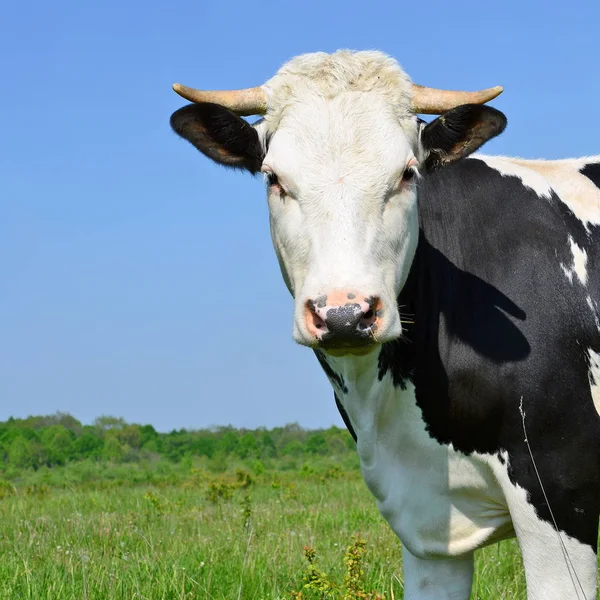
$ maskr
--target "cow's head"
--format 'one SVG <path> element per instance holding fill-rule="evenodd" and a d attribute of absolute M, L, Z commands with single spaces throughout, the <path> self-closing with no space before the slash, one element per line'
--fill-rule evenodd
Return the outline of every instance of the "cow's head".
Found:
<path fill-rule="evenodd" d="M 377 344 L 396 339 L 402 332 L 396 299 L 405 282 L 414 256 L 418 235 L 417 196 L 419 179 L 431 169 L 442 167 L 471 153 L 505 128 L 506 120 L 501 112 L 481 104 L 500 94 L 501 87 L 474 93 L 440 91 L 414 85 L 394 60 L 379 52 L 340 51 L 333 54 L 317 53 L 295 57 L 262 87 L 232 92 L 205 92 L 175 85 L 174 90 L 195 103 L 176 111 L 170 119 L 174 130 L 212 160 L 227 166 L 263 173 L 266 178 L 272 238 L 285 281 L 295 300 L 293 335 L 298 343 L 336 353 L 363 353 Z M 252 126 L 238 115 L 264 114 L 264 118 Z M 418 113 L 442 114 L 428 125 L 417 118 Z"/>

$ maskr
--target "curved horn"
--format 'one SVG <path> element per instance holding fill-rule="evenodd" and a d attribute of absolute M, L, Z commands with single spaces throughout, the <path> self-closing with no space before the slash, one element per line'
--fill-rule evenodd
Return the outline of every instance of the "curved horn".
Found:
<path fill-rule="evenodd" d="M 265 91 L 262 87 L 257 87 L 238 90 L 218 91 L 207 91 L 191 88 L 175 83 L 172 87 L 175 92 L 184 98 L 194 103 L 208 102 L 222 105 L 240 116 L 245 116 L 265 114 L 267 106 L 267 99 Z"/>
<path fill-rule="evenodd" d="M 474 92 L 456 91 L 444 90 L 426 87 L 415 84 L 412 84 L 412 89 L 413 95 L 411 105 L 412 109 L 415 113 L 426 114 L 439 114 L 463 104 L 483 104 L 497 97 L 503 90 L 503 86 L 498 86 Z"/>

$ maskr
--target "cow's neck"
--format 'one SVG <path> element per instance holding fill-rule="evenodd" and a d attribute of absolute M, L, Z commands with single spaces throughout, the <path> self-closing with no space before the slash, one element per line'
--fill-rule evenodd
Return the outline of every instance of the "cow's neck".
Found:
<path fill-rule="evenodd" d="M 403 391 L 394 386 L 390 374 L 384 374 L 380 379 L 379 348 L 366 355 L 337 357 L 326 356 L 317 351 L 317 355 L 333 387 L 340 411 L 346 424 L 358 443 L 362 464 L 371 463 L 375 444 L 385 427 L 386 415 L 390 407 L 394 407 L 394 417 L 398 416 L 399 408 L 396 396 Z M 390 422 L 397 420 L 391 417 Z"/>

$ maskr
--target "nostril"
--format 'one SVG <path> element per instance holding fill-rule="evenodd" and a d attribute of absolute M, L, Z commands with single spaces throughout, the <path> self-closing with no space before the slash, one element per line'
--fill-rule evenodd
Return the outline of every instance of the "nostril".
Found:
<path fill-rule="evenodd" d="M 327 327 L 326 326 L 324 321 L 320 316 L 313 312 L 312 314 L 313 322 L 314 327 L 318 329 L 324 329 Z"/>
<path fill-rule="evenodd" d="M 369 309 L 366 313 L 363 314 L 360 320 L 359 325 L 359 329 L 364 330 L 372 328 L 377 318 L 373 310 Z"/>
<path fill-rule="evenodd" d="M 319 337 L 327 331 L 327 326 L 324 320 L 317 312 L 319 304 L 312 300 L 307 300 L 305 307 L 305 316 L 307 328 L 313 335 L 317 335 Z"/>
<path fill-rule="evenodd" d="M 368 306 L 368 310 L 365 311 L 361 317 L 358 326 L 360 330 L 365 331 L 370 329 L 374 331 L 378 324 L 378 320 L 383 316 L 383 307 L 380 297 L 372 296 L 364 299 Z"/>

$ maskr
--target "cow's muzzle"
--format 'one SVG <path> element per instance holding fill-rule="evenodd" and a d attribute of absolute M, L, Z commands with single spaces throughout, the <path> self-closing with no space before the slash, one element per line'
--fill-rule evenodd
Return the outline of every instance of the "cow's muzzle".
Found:
<path fill-rule="evenodd" d="M 377 334 L 384 313 L 383 302 L 376 296 L 366 296 L 355 291 L 343 290 L 330 294 L 308 299 L 305 303 L 304 319 L 307 332 L 316 341 L 318 346 L 327 350 L 360 348 L 378 343 Z"/>

